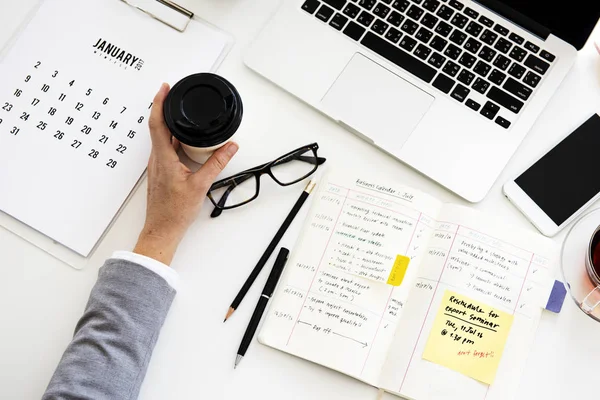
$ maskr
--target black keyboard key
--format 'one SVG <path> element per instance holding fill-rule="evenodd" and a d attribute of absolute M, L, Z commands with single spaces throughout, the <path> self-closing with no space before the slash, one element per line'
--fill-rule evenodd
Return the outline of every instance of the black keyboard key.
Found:
<path fill-rule="evenodd" d="M 474 64 L 476 60 L 476 58 L 468 53 L 465 52 L 461 57 L 459 61 L 459 63 L 465 67 L 470 69 Z"/>
<path fill-rule="evenodd" d="M 327 22 L 334 12 L 334 10 L 326 5 L 322 5 L 317 12 L 316 15 L 317 18 L 325 22 Z"/>
<path fill-rule="evenodd" d="M 367 10 L 371 10 L 375 5 L 376 4 L 376 0 L 359 0 L 358 4 Z"/>
<path fill-rule="evenodd" d="M 507 120 L 500 116 L 498 116 L 495 121 L 498 124 L 504 128 L 507 129 L 509 128 L 511 123 Z"/>
<path fill-rule="evenodd" d="M 373 15 L 363 10 L 357 19 L 358 22 L 368 28 L 375 18 Z"/>
<path fill-rule="evenodd" d="M 432 48 L 440 52 L 442 52 L 448 42 L 444 39 L 439 36 L 436 35 L 431 42 L 430 45 Z"/>
<path fill-rule="evenodd" d="M 471 99 L 467 99 L 466 103 L 465 103 L 467 106 L 475 111 L 478 111 L 481 106 L 480 105 L 480 104 Z"/>
<path fill-rule="evenodd" d="M 511 42 L 503 38 L 500 38 L 494 47 L 496 49 L 505 54 L 509 51 L 512 46 Z"/>
<path fill-rule="evenodd" d="M 533 90 L 512 78 L 509 78 L 506 82 L 503 87 L 506 91 L 525 101 L 527 101 L 532 94 Z"/>
<path fill-rule="evenodd" d="M 467 24 L 468 20 L 468 18 L 463 15 L 459 13 L 456 13 L 454 17 L 452 19 L 451 24 L 452 24 L 461 29 Z"/>
<path fill-rule="evenodd" d="M 481 78 L 477 78 L 474 83 L 472 87 L 475 90 L 482 94 L 484 94 L 490 86 L 490 83 L 485 80 Z"/>
<path fill-rule="evenodd" d="M 413 50 L 417 43 L 417 41 L 412 38 L 408 36 L 404 36 L 404 37 L 400 42 L 399 46 L 409 52 Z"/>
<path fill-rule="evenodd" d="M 401 12 L 403 12 L 409 7 L 410 3 L 406 0 L 396 0 L 392 3 L 392 7 L 397 10 Z"/>
<path fill-rule="evenodd" d="M 370 32 L 368 32 L 362 40 L 361 44 L 395 64 L 411 73 L 420 79 L 429 83 L 435 76 L 437 71 L 433 68 L 424 63 L 382 38 Z M 410 39 L 405 36 L 403 40 Z"/>
<path fill-rule="evenodd" d="M 460 69 L 459 65 L 458 65 L 452 61 L 448 61 L 444 67 L 443 72 L 453 77 L 456 76 Z"/>
<path fill-rule="evenodd" d="M 387 15 L 388 15 L 390 11 L 390 7 L 387 6 L 381 3 L 380 3 L 373 9 L 373 13 L 377 16 L 382 19 L 385 19 Z"/>
<path fill-rule="evenodd" d="M 452 31 L 452 27 L 450 25 L 443 21 L 441 21 L 437 26 L 435 29 L 435 32 L 444 37 L 447 37 L 450 32 Z"/>
<path fill-rule="evenodd" d="M 397 43 L 400 39 L 402 37 L 402 33 L 398 30 L 392 27 L 389 30 L 385 36 L 385 38 L 389 40 L 394 43 Z"/>
<path fill-rule="evenodd" d="M 493 64 L 495 66 L 501 70 L 504 71 L 507 69 L 511 62 L 510 59 L 500 54 L 496 58 Z"/>
<path fill-rule="evenodd" d="M 425 0 L 422 6 L 424 8 L 432 13 L 437 9 L 440 4 L 441 3 L 437 0 Z"/>
<path fill-rule="evenodd" d="M 453 44 L 450 44 L 444 53 L 445 55 L 454 60 L 456 60 L 459 56 L 462 51 L 461 49 Z"/>
<path fill-rule="evenodd" d="M 481 25 L 474 21 L 471 21 L 465 30 L 467 33 L 475 37 L 476 37 L 480 34 L 483 29 Z"/>
<path fill-rule="evenodd" d="M 319 6 L 320 4 L 321 3 L 317 0 L 308 0 L 302 5 L 302 9 L 307 12 L 311 14 L 313 14 Z"/>
<path fill-rule="evenodd" d="M 523 49 L 517 46 L 515 46 L 511 51 L 509 55 L 509 57 L 510 57 L 519 62 L 520 62 L 524 59 L 527 54 L 527 52 Z"/>
<path fill-rule="evenodd" d="M 454 30 L 450 37 L 450 41 L 460 46 L 466 40 L 467 36 L 466 34 L 461 31 L 457 30 Z"/>
<path fill-rule="evenodd" d="M 423 60 L 426 60 L 432 50 L 422 44 L 419 44 L 415 50 L 413 54 Z"/>
<path fill-rule="evenodd" d="M 529 41 L 528 40 L 525 44 L 525 48 L 532 52 L 532 53 L 536 54 L 539 52 L 540 48 L 540 47 L 534 44 Z"/>
<path fill-rule="evenodd" d="M 366 29 L 352 21 L 350 21 L 350 22 L 343 32 L 344 34 L 357 41 L 358 41 L 365 31 Z"/>
<path fill-rule="evenodd" d="M 492 62 L 492 61 L 497 53 L 496 51 L 485 45 L 479 53 L 479 57 L 488 62 Z"/>
<path fill-rule="evenodd" d="M 506 92 L 496 87 L 492 87 L 487 94 L 488 98 L 498 103 L 505 108 L 506 108 L 516 114 L 522 109 L 524 103 Z"/>
<path fill-rule="evenodd" d="M 490 19 L 483 15 L 481 15 L 480 19 L 479 17 L 479 22 L 480 22 L 484 25 L 490 28 L 493 26 L 494 22 Z"/>
<path fill-rule="evenodd" d="M 433 35 L 433 33 L 425 28 L 421 27 L 415 36 L 417 39 L 424 43 L 428 43 L 431 38 Z"/>
<path fill-rule="evenodd" d="M 429 13 L 427 13 L 421 20 L 421 24 L 426 27 L 430 29 L 433 29 L 436 24 L 439 20 L 438 18 Z"/>
<path fill-rule="evenodd" d="M 460 2 L 456 0 L 450 0 L 449 3 L 450 6 L 460 11 L 461 10 L 464 8 L 464 5 Z"/>
<path fill-rule="evenodd" d="M 467 86 L 470 86 L 471 83 L 475 77 L 475 75 L 467 70 L 463 69 L 458 76 L 458 80 L 463 83 Z"/>
<path fill-rule="evenodd" d="M 412 5 L 406 13 L 408 17 L 418 21 L 425 11 L 419 7 L 415 5 Z"/>
<path fill-rule="evenodd" d="M 490 120 L 494 118 L 500 109 L 499 106 L 489 101 L 482 107 L 481 114 L 486 117 L 490 119 Z"/>
<path fill-rule="evenodd" d="M 483 33 L 480 38 L 480 40 L 487 44 L 491 46 L 494 43 L 498 36 L 497 34 L 493 32 L 488 29 L 486 29 Z"/>
<path fill-rule="evenodd" d="M 525 59 L 524 65 L 539 73 L 543 75 L 548 69 L 550 65 L 548 63 L 533 55 L 529 55 L 526 60 Z"/>
<path fill-rule="evenodd" d="M 392 11 L 387 20 L 389 23 L 397 27 L 399 27 L 404 19 L 404 16 L 395 11 Z"/>
<path fill-rule="evenodd" d="M 521 79 L 521 78 L 526 71 L 526 68 L 518 64 L 515 63 L 514 62 L 508 72 L 509 74 L 517 79 Z"/>
<path fill-rule="evenodd" d="M 491 73 L 488 78 L 491 82 L 499 86 L 500 86 L 506 77 L 506 74 L 505 74 L 497 69 L 494 69 Z M 513 78 L 508 78 L 511 79 Z"/>
<path fill-rule="evenodd" d="M 509 30 L 501 25 L 497 24 L 493 27 L 494 31 L 502 35 L 502 36 L 506 36 L 509 32 Z"/>
<path fill-rule="evenodd" d="M 476 11 L 468 7 L 467 7 L 464 12 L 466 15 L 474 19 L 478 19 L 477 18 L 479 15 L 480 14 Z"/>
<path fill-rule="evenodd" d="M 412 21 L 413 20 L 406 19 L 401 28 L 402 31 L 406 32 L 411 35 L 415 33 L 419 26 L 416 22 Z"/>
<path fill-rule="evenodd" d="M 325 3 L 338 10 L 342 10 L 343 6 L 346 4 L 346 0 L 320 0 L 323 1 Z"/>
<path fill-rule="evenodd" d="M 470 90 L 462 85 L 458 83 L 456 87 L 450 96 L 460 102 L 463 102 L 467 97 L 470 92 Z"/>
<path fill-rule="evenodd" d="M 439 69 L 443 65 L 446 60 L 446 58 L 440 54 L 434 52 L 431 56 L 428 61 L 429 64 Z"/>
<path fill-rule="evenodd" d="M 541 79 L 541 77 L 533 72 L 529 71 L 524 78 L 523 81 L 524 82 L 530 86 L 535 88 L 538 84 Z"/>
<path fill-rule="evenodd" d="M 522 45 L 524 41 L 524 38 L 514 33 L 512 33 L 509 35 L 509 39 L 516 43 L 520 45 Z"/>
<path fill-rule="evenodd" d="M 433 87 L 439 88 L 442 92 L 446 93 L 450 93 L 450 88 L 451 90 L 454 85 L 454 79 L 451 79 L 447 77 L 447 76 L 443 74 L 439 74 L 435 79 L 433 82 Z"/>
<path fill-rule="evenodd" d="M 352 19 L 356 18 L 360 11 L 360 8 L 357 6 L 351 3 L 347 3 L 349 4 L 344 8 L 343 13 Z"/>
<path fill-rule="evenodd" d="M 482 43 L 473 38 L 469 38 L 467 42 L 465 43 L 464 48 L 474 54 L 476 54 L 482 45 Z"/>
<path fill-rule="evenodd" d="M 445 5 L 442 5 L 436 14 L 438 16 L 446 21 L 450 19 L 454 12 L 455 11 Z"/>
<path fill-rule="evenodd" d="M 377 19 L 373 24 L 371 27 L 371 30 L 381 35 L 383 35 L 389 26 L 390 25 L 386 23 L 379 19 Z"/>
<path fill-rule="evenodd" d="M 555 56 L 552 54 L 544 50 L 542 50 L 542 52 L 540 54 L 541 58 L 544 59 L 549 62 L 553 62 L 555 60 Z"/>
<path fill-rule="evenodd" d="M 330 25 L 338 30 L 341 30 L 348 21 L 348 18 L 339 13 L 336 13 L 336 14 L 332 19 L 329 24 Z"/>
<path fill-rule="evenodd" d="M 486 63 L 482 61 L 478 61 L 473 70 L 475 73 L 485 78 L 490 71 L 492 67 Z"/>

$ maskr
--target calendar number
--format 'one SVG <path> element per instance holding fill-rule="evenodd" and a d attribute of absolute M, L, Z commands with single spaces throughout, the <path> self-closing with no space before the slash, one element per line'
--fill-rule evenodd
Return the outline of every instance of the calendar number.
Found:
<path fill-rule="evenodd" d="M 3 105 L 2 109 L 8 112 L 10 112 L 12 110 L 13 106 L 12 104 L 5 102 L 4 107 Z"/>
<path fill-rule="evenodd" d="M 109 167 L 114 169 L 116 167 L 117 163 L 118 162 L 112 159 L 109 159 L 108 163 L 106 165 Z"/>
<path fill-rule="evenodd" d="M 55 135 L 53 136 L 59 140 L 62 140 L 64 136 L 64 132 L 63 132 L 59 130 L 57 130 Z"/>
<path fill-rule="evenodd" d="M 76 106 L 75 105 L 75 109 L 78 111 L 81 111 L 84 106 L 84 104 L 83 104 L 79 102 L 78 102 Z"/>
<path fill-rule="evenodd" d="M 151 102 L 148 108 L 149 109 L 151 109 L 153 105 L 153 102 Z"/>
<path fill-rule="evenodd" d="M 45 93 L 47 93 L 50 88 L 50 86 L 46 84 L 43 85 L 41 90 Z"/>
<path fill-rule="evenodd" d="M 0 124 L 2 124 L 3 120 L 4 119 L 0 118 Z"/>
<path fill-rule="evenodd" d="M 65 122 L 65 124 L 69 125 L 73 125 L 71 124 L 75 121 L 74 120 L 72 117 L 68 117 Z"/>
<path fill-rule="evenodd" d="M 99 141 L 101 143 L 106 144 L 108 140 L 108 136 L 104 135 L 102 135 Z"/>
<path fill-rule="evenodd" d="M 27 75 L 25 79 L 25 81 L 26 83 L 30 81 L 31 77 L 31 75 Z"/>
<path fill-rule="evenodd" d="M 17 135 L 19 133 L 20 129 L 18 127 L 14 126 L 12 130 L 11 129 L 10 134 L 15 135 Z"/>
<path fill-rule="evenodd" d="M 135 137 L 136 132 L 132 130 L 130 130 L 127 136 L 127 137 L 131 139 Z"/>
<path fill-rule="evenodd" d="M 101 114 L 102 113 L 96 112 L 94 112 L 92 116 L 93 119 L 98 120 L 100 118 Z"/>
<path fill-rule="evenodd" d="M 31 115 L 25 112 L 23 112 L 20 118 L 21 119 L 25 121 L 27 121 L 29 118 L 30 116 Z"/>
<path fill-rule="evenodd" d="M 59 101 L 63 102 L 66 98 L 66 95 L 64 93 L 60 93 L 62 94 L 59 97 Z"/>
<path fill-rule="evenodd" d="M 81 130 L 81 132 L 87 135 L 91 134 L 92 128 L 86 125 L 85 124 Z"/>
<path fill-rule="evenodd" d="M 60 71 L 55 70 L 53 74 L 52 73 L 52 78 L 56 78 L 59 72 Z"/>
<path fill-rule="evenodd" d="M 123 106 L 123 108 L 121 112 L 122 115 L 127 109 L 127 107 Z"/>
<path fill-rule="evenodd" d="M 76 148 L 76 149 L 80 147 L 82 143 L 83 142 L 77 141 L 79 140 L 74 140 L 72 144 L 71 143 L 71 147 Z"/>
<path fill-rule="evenodd" d="M 138 123 L 141 124 L 144 120 L 144 116 L 142 116 L 138 119 Z"/>
<path fill-rule="evenodd" d="M 31 104 L 33 105 L 31 106 L 37 106 L 39 104 L 40 100 L 36 98 L 34 98 Z"/>
<path fill-rule="evenodd" d="M 86 96 L 90 96 L 93 91 L 91 88 L 89 88 L 86 93 Z"/>
<path fill-rule="evenodd" d="M 48 112 L 49 115 L 54 116 L 57 111 L 57 109 L 52 107 L 51 107 Z"/>
<path fill-rule="evenodd" d="M 75 81 L 76 80 L 72 80 L 69 84 L 69 86 L 73 87 L 72 86 L 74 85 Z"/>
<path fill-rule="evenodd" d="M 109 127 L 113 129 L 117 129 L 116 128 L 118 124 L 119 123 L 113 120 L 110 124 Z"/>
<path fill-rule="evenodd" d="M 39 66 L 41 66 L 41 62 L 39 61 L 37 61 L 36 65 L 33 67 L 36 69 L 38 69 Z"/>
<path fill-rule="evenodd" d="M 22 93 L 22 90 L 18 89 L 16 89 L 14 93 L 15 98 L 16 97 L 20 97 Z"/>
<path fill-rule="evenodd" d="M 39 121 L 38 126 L 37 124 L 37 128 L 41 130 L 45 130 L 47 126 L 47 123 L 43 122 L 44 121 Z"/>
<path fill-rule="evenodd" d="M 109 98 L 105 98 L 103 102 L 103 105 L 107 105 L 109 101 Z"/>
<path fill-rule="evenodd" d="M 121 144 L 119 144 L 116 150 L 118 152 L 122 154 L 126 151 L 127 147 Z"/>
<path fill-rule="evenodd" d="M 94 158 L 94 159 L 98 157 L 99 153 L 100 152 L 94 149 L 92 149 L 88 155 L 90 157 Z"/>

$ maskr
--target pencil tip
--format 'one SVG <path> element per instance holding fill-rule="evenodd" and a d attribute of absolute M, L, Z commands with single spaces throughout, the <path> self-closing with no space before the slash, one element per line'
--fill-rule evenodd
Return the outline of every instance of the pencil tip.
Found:
<path fill-rule="evenodd" d="M 230 307 L 228 310 L 228 311 L 225 317 L 224 322 L 228 320 L 235 311 L 235 309 Z"/>
<path fill-rule="evenodd" d="M 238 354 L 236 357 L 236 359 L 234 364 L 234 368 L 235 370 L 242 359 L 244 357 Z"/>

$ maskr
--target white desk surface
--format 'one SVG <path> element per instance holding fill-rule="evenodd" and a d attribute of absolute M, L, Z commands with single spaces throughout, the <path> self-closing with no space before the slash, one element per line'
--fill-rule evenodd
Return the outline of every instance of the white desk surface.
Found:
<path fill-rule="evenodd" d="M 183 242 L 173 263 L 181 278 L 181 287 L 162 332 L 141 391 L 140 399 L 259 399 L 366 400 L 377 398 L 376 389 L 340 374 L 253 342 L 242 364 L 235 372 L 232 367 L 238 345 L 267 275 L 264 270 L 236 315 L 225 325 L 221 320 L 232 299 L 301 191 L 301 187 L 281 188 L 265 179 L 261 197 L 253 204 L 224 214 L 217 220 L 209 219 L 209 202 Z M 145 206 L 145 188 L 144 184 L 137 192 L 84 270 L 76 271 L 8 232 L 0 228 L 0 399 L 39 399 L 72 335 L 103 261 L 116 249 L 131 249 L 143 222 Z M 236 84 L 244 100 L 245 114 L 240 137 L 241 151 L 224 173 L 232 173 L 276 157 L 289 150 L 317 140 L 330 167 L 341 168 L 357 165 L 376 174 L 380 171 L 393 175 L 400 181 L 451 202 L 466 203 L 397 161 L 366 144 L 334 123 L 247 69 L 242 62 L 243 50 L 277 6 L 277 0 L 180 0 L 180 4 L 236 36 L 236 45 L 218 72 Z M 518 399 L 581 399 L 597 397 L 595 385 L 600 361 L 600 325 L 580 312 L 568 298 L 560 315 L 545 312 L 521 382 Z M 600 58 L 589 42 L 574 68 L 485 200 L 474 207 L 503 218 L 509 225 L 535 230 L 502 195 L 501 186 L 594 111 L 600 111 Z M 0 0 L 0 44 L 4 44 L 35 4 L 37 0 Z M 302 222 L 299 217 L 281 243 L 292 248 Z M 600 29 L 592 37 L 600 42 Z M 558 244 L 564 236 L 564 232 L 556 238 Z"/>

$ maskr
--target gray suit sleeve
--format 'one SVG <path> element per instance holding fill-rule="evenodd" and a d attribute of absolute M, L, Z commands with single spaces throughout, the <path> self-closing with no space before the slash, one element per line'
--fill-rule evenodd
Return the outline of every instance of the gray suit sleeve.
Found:
<path fill-rule="evenodd" d="M 153 349 L 176 292 L 162 277 L 142 266 L 125 260 L 109 259 L 100 270 L 98 279 L 92 291 L 84 313 L 77 325 L 73 339 L 67 348 L 43 396 L 43 400 L 102 399 L 136 399 L 150 360 Z"/>

